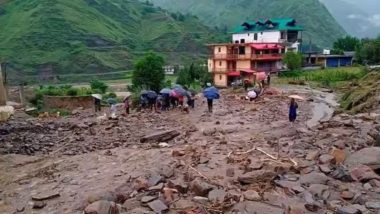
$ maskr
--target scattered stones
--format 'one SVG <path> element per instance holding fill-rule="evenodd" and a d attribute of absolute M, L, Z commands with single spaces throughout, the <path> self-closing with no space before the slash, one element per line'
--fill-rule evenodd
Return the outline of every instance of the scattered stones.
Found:
<path fill-rule="evenodd" d="M 376 187 L 380 187 L 380 180 L 374 179 L 373 179 L 368 182 L 372 185 L 370 186 Z"/>
<path fill-rule="evenodd" d="M 365 205 L 368 209 L 380 209 L 380 201 L 368 201 L 370 202 L 366 202 Z"/>
<path fill-rule="evenodd" d="M 139 201 L 135 198 L 131 198 L 129 199 L 128 199 L 124 202 L 122 206 L 125 210 L 129 211 L 134 209 L 140 207 L 140 201 Z"/>
<path fill-rule="evenodd" d="M 323 154 L 325 155 L 321 155 L 319 158 L 319 162 L 322 164 L 325 164 L 330 163 L 334 160 L 334 156 L 328 154 Z"/>
<path fill-rule="evenodd" d="M 342 180 L 340 181 L 348 182 L 353 181 L 353 180 L 348 170 L 341 166 L 337 167 L 331 174 L 330 172 L 330 176 L 334 178 L 335 179 Z"/>
<path fill-rule="evenodd" d="M 87 202 L 90 204 L 94 202 L 102 200 L 107 201 L 116 201 L 116 195 L 109 191 L 103 191 L 101 192 L 91 193 L 87 198 Z"/>
<path fill-rule="evenodd" d="M 220 189 L 215 189 L 211 191 L 208 194 L 208 199 L 212 202 L 217 203 L 215 202 L 219 203 L 223 203 L 226 196 L 226 192 L 224 190 Z"/>
<path fill-rule="evenodd" d="M 324 191 L 328 190 L 330 188 L 326 185 L 320 184 L 311 184 L 309 188 L 308 187 L 308 191 L 314 196 L 318 196 L 316 197 L 322 198 L 322 193 L 323 195 Z"/>
<path fill-rule="evenodd" d="M 185 193 L 188 191 L 188 185 L 182 181 L 178 179 L 174 180 L 172 180 L 168 181 L 168 185 L 170 188 L 174 188 L 178 190 L 179 192 L 184 194 Z"/>
<path fill-rule="evenodd" d="M 147 203 L 152 201 L 156 199 L 158 197 L 154 196 L 145 196 L 141 198 L 141 202 L 143 203 Z"/>
<path fill-rule="evenodd" d="M 238 177 L 238 181 L 243 184 L 248 184 L 264 182 L 271 181 L 275 178 L 277 174 L 275 172 L 267 170 L 259 170 L 255 171 L 249 172 L 243 175 Z"/>
<path fill-rule="evenodd" d="M 252 190 L 248 190 L 244 192 L 243 195 L 246 200 L 253 201 L 260 201 L 261 199 L 261 197 L 256 191 Z"/>
<path fill-rule="evenodd" d="M 235 172 L 234 168 L 228 168 L 226 171 L 226 176 L 229 177 L 234 177 L 235 176 Z"/>
<path fill-rule="evenodd" d="M 241 202 L 234 205 L 232 209 L 232 213 L 252 213 L 249 211 L 254 211 L 255 213 L 266 214 L 282 214 L 284 213 L 284 209 L 278 207 L 272 206 L 268 204 L 258 202 L 248 201 L 243 201 L 245 202 Z"/>
<path fill-rule="evenodd" d="M 85 208 L 84 214 L 119 214 L 119 210 L 116 204 L 113 202 L 102 200 L 98 201 L 97 201 L 89 205 Z"/>
<path fill-rule="evenodd" d="M 344 206 L 346 207 L 341 207 L 337 209 L 336 214 L 361 214 L 361 211 L 358 209 L 352 206 Z"/>
<path fill-rule="evenodd" d="M 249 168 L 251 170 L 258 170 L 262 169 L 263 165 L 263 163 L 261 162 L 255 161 L 251 161 L 251 165 L 250 163 Z"/>
<path fill-rule="evenodd" d="M 312 172 L 312 173 L 304 175 L 303 174 L 300 178 L 300 183 L 303 184 L 326 184 L 329 179 L 326 175 L 322 173 Z"/>
<path fill-rule="evenodd" d="M 346 200 L 350 200 L 354 198 L 355 194 L 355 193 L 348 191 L 342 191 L 344 192 L 340 192 L 342 193 L 340 194 L 342 198 Z"/>
<path fill-rule="evenodd" d="M 140 178 L 142 177 L 138 178 L 134 181 L 133 188 L 133 189 L 138 191 L 146 189 L 148 189 L 149 185 L 148 186 L 148 181 L 144 178 Z"/>
<path fill-rule="evenodd" d="M 191 184 L 190 187 L 192 192 L 197 196 L 207 196 L 210 190 L 211 191 L 213 188 L 213 186 L 209 184 L 200 178 L 196 178 Z"/>
<path fill-rule="evenodd" d="M 279 186 L 283 188 L 287 188 L 290 189 L 295 186 L 299 185 L 299 183 L 297 182 L 282 180 L 276 180 L 275 182 L 277 186 Z"/>
<path fill-rule="evenodd" d="M 176 130 L 169 130 L 165 131 L 160 131 L 149 134 L 140 138 L 140 142 L 142 143 L 155 142 L 166 142 L 180 135 L 180 134 L 181 133 Z"/>
<path fill-rule="evenodd" d="M 33 209 L 41 209 L 45 207 L 46 206 L 46 202 L 44 201 L 34 201 L 33 204 Z"/>
<path fill-rule="evenodd" d="M 168 210 L 168 207 L 160 200 L 155 200 L 155 201 L 148 203 L 149 208 L 153 210 L 154 212 L 159 214 L 163 212 L 164 211 Z"/>

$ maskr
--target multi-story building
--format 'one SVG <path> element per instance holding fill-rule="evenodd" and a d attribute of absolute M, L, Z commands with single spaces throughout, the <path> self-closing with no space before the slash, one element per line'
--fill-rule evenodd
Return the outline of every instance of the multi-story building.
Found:
<path fill-rule="evenodd" d="M 234 81 L 238 79 L 251 82 L 257 80 L 257 77 L 266 77 L 271 73 L 275 73 L 282 69 L 282 62 L 283 54 L 288 51 L 298 51 L 300 47 L 302 34 L 302 27 L 298 26 L 294 19 L 269 19 L 271 20 L 252 22 L 246 22 L 236 28 L 232 34 L 232 42 L 223 44 L 210 44 L 210 57 L 208 61 L 208 70 L 213 73 L 214 81 L 215 85 L 219 87 L 226 87 Z"/>

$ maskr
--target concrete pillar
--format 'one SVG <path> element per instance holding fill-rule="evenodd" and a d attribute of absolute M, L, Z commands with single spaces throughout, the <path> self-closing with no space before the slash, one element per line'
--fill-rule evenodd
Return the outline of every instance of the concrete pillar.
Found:
<path fill-rule="evenodd" d="M 24 89 L 24 85 L 22 84 L 19 85 L 19 90 L 20 102 L 23 106 L 24 105 L 26 104 L 25 100 Z"/>
<path fill-rule="evenodd" d="M 1 70 L 1 66 L 0 69 L 0 106 L 5 106 L 6 104 L 6 90 L 4 84 L 3 75 Z"/>

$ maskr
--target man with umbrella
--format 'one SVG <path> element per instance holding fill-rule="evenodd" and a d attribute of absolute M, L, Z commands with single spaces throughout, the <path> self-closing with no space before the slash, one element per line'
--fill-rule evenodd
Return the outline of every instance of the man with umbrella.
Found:
<path fill-rule="evenodd" d="M 165 88 L 161 90 L 160 93 L 162 97 L 163 101 L 162 110 L 168 110 L 170 106 L 170 95 L 172 90 L 168 88 Z"/>
<path fill-rule="evenodd" d="M 203 91 L 204 96 L 207 100 L 208 108 L 209 113 L 212 113 L 213 109 L 213 100 L 215 99 L 219 99 L 220 97 L 218 89 L 217 89 L 210 84 L 212 83 L 208 83 L 206 84 L 207 88 Z"/>
<path fill-rule="evenodd" d="M 101 110 L 101 102 L 102 96 L 99 94 L 92 94 L 92 96 L 94 99 L 95 112 L 100 112 Z"/>

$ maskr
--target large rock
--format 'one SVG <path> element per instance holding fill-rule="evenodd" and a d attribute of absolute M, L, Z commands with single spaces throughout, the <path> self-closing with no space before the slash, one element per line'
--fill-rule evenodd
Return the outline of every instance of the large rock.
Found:
<path fill-rule="evenodd" d="M 264 182 L 272 181 L 277 175 L 275 172 L 267 170 L 256 170 L 258 171 L 254 171 L 250 172 L 238 177 L 238 181 L 243 184 L 250 184 Z"/>
<path fill-rule="evenodd" d="M 115 194 L 113 192 L 107 191 L 99 191 L 101 192 L 97 192 L 89 194 L 87 198 L 87 202 L 90 204 L 94 202 L 103 200 L 106 201 L 111 201 L 115 202 L 117 198 Z"/>
<path fill-rule="evenodd" d="M 211 191 L 210 191 L 208 195 L 208 199 L 212 202 L 217 203 L 223 203 L 225 198 L 227 194 L 224 190 L 220 189 L 215 189 Z"/>
<path fill-rule="evenodd" d="M 252 190 L 248 190 L 244 192 L 243 195 L 246 200 L 253 201 L 260 201 L 261 199 L 261 197 L 256 191 Z"/>
<path fill-rule="evenodd" d="M 355 167 L 354 166 L 351 170 L 350 168 L 350 173 L 351 177 L 353 180 L 365 182 L 373 179 L 377 179 L 380 180 L 380 176 L 379 176 L 369 167 L 365 165 L 359 165 Z"/>
<path fill-rule="evenodd" d="M 156 213 L 160 214 L 164 211 L 168 209 L 168 207 L 160 200 L 155 200 L 155 201 L 148 203 L 149 208 L 150 208 Z"/>
<path fill-rule="evenodd" d="M 180 133 L 176 130 L 169 130 L 165 131 L 162 131 L 156 132 L 146 135 L 139 139 L 141 143 L 154 142 L 165 142 L 170 140 L 180 135 Z"/>
<path fill-rule="evenodd" d="M 361 165 L 365 165 L 370 167 L 375 170 L 380 168 L 380 147 L 368 147 L 370 148 L 365 148 L 358 151 L 352 154 L 346 159 L 345 164 L 346 164 L 350 166 Z"/>
<path fill-rule="evenodd" d="M 102 200 L 98 201 L 97 201 L 87 206 L 84 212 L 84 214 L 119 214 L 119 210 L 116 204 L 113 202 Z"/>
<path fill-rule="evenodd" d="M 207 196 L 210 191 L 215 187 L 211 185 L 206 182 L 200 178 L 199 177 L 192 181 L 192 182 L 190 186 L 191 191 L 197 196 L 203 196 L 203 197 Z"/>
<path fill-rule="evenodd" d="M 361 214 L 361 211 L 358 209 L 352 206 L 348 206 L 344 207 L 341 207 L 337 209 L 336 214 Z"/>
<path fill-rule="evenodd" d="M 236 203 L 238 204 L 234 205 L 230 212 L 226 212 L 233 214 L 231 213 L 251 214 L 283 214 L 285 210 L 278 207 L 272 206 L 264 203 L 249 201 L 243 201 L 245 202 Z"/>
<path fill-rule="evenodd" d="M 326 184 L 329 179 L 326 175 L 322 173 L 313 172 L 308 174 L 300 176 L 300 183 L 303 184 Z"/>
<path fill-rule="evenodd" d="M 368 201 L 370 202 L 366 202 L 365 205 L 368 209 L 380 209 L 380 201 Z"/>

